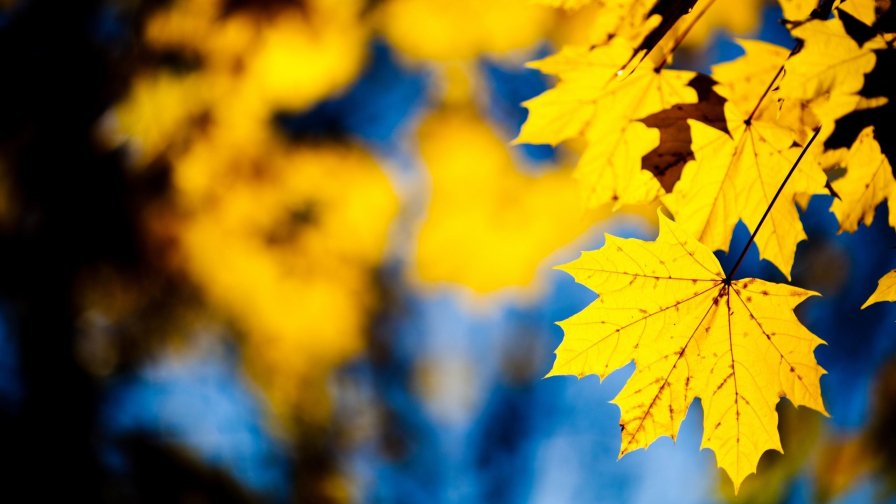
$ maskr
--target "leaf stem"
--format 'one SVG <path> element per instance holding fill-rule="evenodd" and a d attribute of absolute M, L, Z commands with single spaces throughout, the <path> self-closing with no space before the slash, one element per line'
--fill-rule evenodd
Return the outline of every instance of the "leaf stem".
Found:
<path fill-rule="evenodd" d="M 744 122 L 745 124 L 749 125 L 754 117 L 758 111 L 762 103 L 771 90 L 778 79 L 782 74 L 785 68 L 785 64 L 783 62 L 778 70 L 762 94 L 754 107 Z M 791 54 L 792 56 L 793 52 L 792 50 Z"/>
<path fill-rule="evenodd" d="M 793 174 L 806 153 L 819 134 L 821 129 L 820 125 L 805 145 L 776 192 L 746 244 L 745 245 L 732 269 L 727 274 L 725 280 L 726 285 L 730 283 L 733 277 L 741 265 L 750 247 L 754 241 L 759 231 L 787 183 Z"/>

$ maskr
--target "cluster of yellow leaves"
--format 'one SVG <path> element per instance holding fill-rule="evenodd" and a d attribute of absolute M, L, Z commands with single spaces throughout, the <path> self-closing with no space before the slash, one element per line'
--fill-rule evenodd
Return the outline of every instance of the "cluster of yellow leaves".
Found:
<path fill-rule="evenodd" d="M 875 68 L 878 60 L 877 51 L 894 51 L 896 33 L 877 32 L 861 45 L 849 35 L 842 20 L 838 16 L 827 20 L 811 20 L 796 27 L 791 33 L 803 42 L 800 51 L 788 60 L 785 66 L 786 74 L 781 83 L 780 96 L 785 100 L 805 102 L 817 120 L 831 133 L 837 120 L 854 111 L 881 106 L 888 102 L 886 97 L 866 97 L 861 95 L 865 81 L 864 76 Z M 819 162 L 828 169 L 845 168 L 845 175 L 832 181 L 831 186 L 836 196 L 830 208 L 840 222 L 840 231 L 855 232 L 861 222 L 867 226 L 872 223 L 876 207 L 885 200 L 889 203 L 889 225 L 896 229 L 896 183 L 891 162 L 882 152 L 873 127 L 869 126 L 860 132 L 847 152 L 831 152 L 826 161 Z M 835 14 L 842 10 L 869 27 L 873 26 L 880 12 L 876 1 L 837 1 Z M 894 300 L 891 287 L 895 276 L 890 272 L 881 279 L 877 290 L 862 307 L 884 300 Z"/>
<path fill-rule="evenodd" d="M 880 11 L 873 0 L 835 2 L 831 20 L 809 18 L 817 2 L 783 1 L 782 7 L 798 46 L 793 49 L 756 41 L 739 41 L 745 52 L 740 59 L 712 67 L 710 88 L 693 72 L 666 69 L 670 55 L 714 2 L 666 2 L 662 1 L 591 2 L 600 20 L 591 41 L 570 45 L 531 66 L 557 78 L 555 87 L 526 103 L 530 115 L 516 141 L 553 144 L 573 140 L 586 143 L 576 171 L 587 206 L 662 203 L 676 219 L 674 224 L 664 221 L 655 244 L 608 237 L 606 246 L 565 267 L 577 280 L 601 295 L 599 300 L 562 324 L 565 336 L 550 374 L 606 375 L 634 360 L 637 370 L 615 401 L 622 409 L 622 455 L 665 435 L 674 437 L 691 401 L 700 396 L 705 414 L 703 447 L 711 448 L 737 489 L 767 449 L 780 449 L 775 406 L 781 396 L 824 413 L 818 382 L 822 372 L 812 353 L 821 341 L 798 323 L 792 310 L 812 292 L 753 279 L 734 280 L 722 271 L 710 251 L 727 249 L 736 224 L 743 221 L 752 232 L 761 257 L 776 265 L 789 279 L 797 244 L 806 238 L 796 206 L 812 195 L 836 191 L 839 195 L 832 208 L 843 230 L 854 231 L 860 219 L 869 224 L 876 206 L 893 193 L 894 174 L 870 127 L 861 133 L 849 151 L 824 151 L 823 142 L 846 114 L 886 104 L 886 98 L 862 96 L 866 76 L 878 63 L 876 51 L 892 51 L 896 34 L 876 32 L 860 45 L 846 31 L 840 8 L 871 30 Z M 869 302 L 886 298 L 891 284 L 885 281 Z M 620 5 L 631 14 L 624 24 L 613 24 Z M 846 167 L 846 176 L 829 183 L 827 172 Z M 546 2 L 563 7 L 582 7 L 580 2 Z M 680 9 L 693 4 L 696 16 Z"/>
<path fill-rule="evenodd" d="M 827 21 L 811 20 L 794 27 L 794 35 L 805 41 L 795 55 L 788 49 L 761 42 L 741 41 L 746 54 L 738 60 L 713 67 L 714 91 L 724 99 L 721 119 L 710 123 L 688 111 L 680 114 L 679 128 L 690 128 L 691 145 L 668 165 L 644 166 L 645 156 L 659 146 L 661 130 L 647 125 L 652 114 L 685 109 L 697 102 L 698 92 L 692 83 L 694 72 L 665 69 L 669 41 L 661 42 L 643 63 L 635 65 L 645 33 L 628 30 L 602 44 L 565 46 L 561 52 L 530 65 L 558 79 L 556 87 L 525 103 L 531 113 L 518 138 L 517 142 L 557 144 L 570 139 L 583 139 L 587 145 L 576 171 L 588 206 L 640 204 L 660 199 L 681 222 L 711 248 L 725 251 L 736 223 L 741 220 L 753 229 L 813 129 L 822 126 L 828 137 L 836 120 L 855 110 L 884 104 L 883 100 L 859 97 L 865 75 L 875 64 L 874 50 L 888 48 L 892 37 L 885 34 L 867 41 L 861 48 L 845 33 L 842 22 L 836 18 Z M 756 241 L 762 255 L 789 276 L 797 244 L 805 238 L 793 201 L 797 196 L 824 193 L 826 178 L 820 166 L 821 149 L 813 149 L 786 187 L 781 204 L 774 207 L 769 223 L 761 229 Z M 669 169 L 680 172 L 681 179 L 663 180 Z M 651 16 L 641 22 L 651 25 Z"/>

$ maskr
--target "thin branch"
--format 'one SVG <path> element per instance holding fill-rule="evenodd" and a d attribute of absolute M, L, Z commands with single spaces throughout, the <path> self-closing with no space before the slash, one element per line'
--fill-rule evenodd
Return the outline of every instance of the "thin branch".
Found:
<path fill-rule="evenodd" d="M 776 82 L 783 72 L 785 67 L 783 62 L 780 67 L 771 81 L 766 88 L 763 93 L 760 97 L 755 106 L 744 122 L 749 125 L 764 100 L 773 87 Z"/>
<path fill-rule="evenodd" d="M 749 249 L 766 219 L 784 188 L 806 153 L 819 134 L 821 129 L 819 126 L 804 147 L 780 185 L 768 206 L 744 247 L 734 266 L 726 276 L 725 283 L 729 285 L 733 277 L 741 265 Z"/>
<path fill-rule="evenodd" d="M 715 0 L 709 0 L 697 14 L 692 18 L 691 18 L 689 23 L 675 40 L 671 48 L 664 55 L 660 63 L 655 67 L 655 71 L 660 71 L 670 60 L 670 58 L 675 51 L 685 39 L 690 32 L 697 23 L 715 2 Z"/>

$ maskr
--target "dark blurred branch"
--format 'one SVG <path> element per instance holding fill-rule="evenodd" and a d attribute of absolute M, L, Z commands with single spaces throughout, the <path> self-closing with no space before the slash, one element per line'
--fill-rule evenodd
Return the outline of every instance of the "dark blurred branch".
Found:
<path fill-rule="evenodd" d="M 98 1 L 59 2 L 34 0 L 24 2 L 0 32 L 0 60 L 3 66 L 0 92 L 3 102 L 0 118 L 0 152 L 8 168 L 19 207 L 17 221 L 4 233 L 0 247 L 0 273 L 3 279 L 2 294 L 12 302 L 12 332 L 17 336 L 24 387 L 24 403 L 2 432 L 3 458 L 8 465 L 6 494 L 26 496 L 29 501 L 72 502 L 101 502 L 103 478 L 95 447 L 98 386 L 75 359 L 76 317 L 74 291 L 76 278 L 91 265 L 102 263 L 133 265 L 139 261 L 125 175 L 117 156 L 99 151 L 93 143 L 93 127 L 98 118 L 114 100 L 125 76 L 115 75 L 107 55 L 96 41 L 97 23 L 106 6 Z"/>

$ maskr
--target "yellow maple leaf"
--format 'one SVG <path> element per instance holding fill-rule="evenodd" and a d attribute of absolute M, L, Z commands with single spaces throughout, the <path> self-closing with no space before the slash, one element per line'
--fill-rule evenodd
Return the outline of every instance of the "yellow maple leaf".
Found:
<path fill-rule="evenodd" d="M 884 301 L 896 301 L 896 270 L 892 270 L 881 278 L 878 282 L 877 288 L 861 307 L 863 309 L 872 304 Z"/>
<path fill-rule="evenodd" d="M 767 450 L 782 450 L 777 429 L 776 405 L 783 396 L 798 406 L 806 406 L 826 414 L 818 381 L 825 372 L 817 363 L 812 352 L 823 341 L 806 329 L 792 313 L 795 307 L 815 292 L 756 279 L 729 280 L 714 255 L 678 224 L 660 215 L 660 234 L 654 242 L 607 236 L 605 245 L 597 251 L 584 252 L 578 259 L 561 268 L 600 297 L 581 312 L 560 323 L 565 337 L 556 351 L 556 360 L 548 376 L 597 374 L 602 378 L 634 361 L 635 372 L 613 401 L 621 408 L 621 455 L 648 446 L 660 436 L 675 437 L 690 404 L 699 397 L 705 414 L 702 447 L 714 450 L 719 466 L 730 475 L 736 490 L 747 475 L 754 473 L 760 456 Z"/>
<path fill-rule="evenodd" d="M 755 228 L 790 168 L 800 154 L 800 148 L 791 148 L 792 136 L 788 130 L 774 125 L 756 122 L 748 126 L 741 121 L 728 121 L 734 139 L 726 134 L 696 121 L 690 120 L 695 159 L 686 165 L 673 193 L 663 197 L 663 201 L 687 230 L 710 248 L 727 251 L 735 225 L 740 219 L 750 228 Z M 798 166 L 791 183 L 786 184 L 781 194 L 782 202 L 771 209 L 768 223 L 757 234 L 756 241 L 761 257 L 773 263 L 789 278 L 797 243 L 807 238 L 793 203 L 795 196 L 801 193 L 822 193 L 825 181 L 824 175 L 815 163 L 807 163 Z"/>
<path fill-rule="evenodd" d="M 855 232 L 861 220 L 868 227 L 873 220 L 876 206 L 886 199 L 889 203 L 889 224 L 896 228 L 896 179 L 894 179 L 892 168 L 886 156 L 882 154 L 880 146 L 874 136 L 874 127 L 868 127 L 861 132 L 850 149 L 847 157 L 846 174 L 842 177 L 833 181 L 832 185 L 839 198 L 834 199 L 830 210 L 837 216 L 840 226 L 840 231 Z"/>
<path fill-rule="evenodd" d="M 672 70 L 656 70 L 650 65 L 640 66 L 630 73 L 621 70 L 630 61 L 633 51 L 630 44 L 620 39 L 613 39 L 607 45 L 592 49 L 580 46 L 565 47 L 560 53 L 530 65 L 544 73 L 559 76 L 557 86 L 523 104 L 529 109 L 529 116 L 515 142 L 522 143 L 546 143 L 555 145 L 562 141 L 582 135 L 589 143 L 579 162 L 575 175 L 582 183 L 586 205 L 592 208 L 612 202 L 617 208 L 622 205 L 650 203 L 662 191 L 659 183 L 650 172 L 641 169 L 641 158 L 660 144 L 660 130 L 647 127 L 640 119 L 678 104 L 697 102 L 697 91 L 688 85 L 695 72 Z"/>
<path fill-rule="evenodd" d="M 662 197 L 663 202 L 687 231 L 714 250 L 727 250 L 735 226 L 740 219 L 751 229 L 755 229 L 782 182 L 803 149 L 794 146 L 797 139 L 796 132 L 779 120 L 777 104 L 765 95 L 765 88 L 770 89 L 787 54 L 774 46 L 762 43 L 745 43 L 746 54 L 737 60 L 712 68 L 721 82 L 714 89 L 728 100 L 724 108 L 728 133 L 690 119 L 694 158 L 685 166 L 673 192 Z M 761 257 L 773 263 L 789 278 L 796 247 L 806 236 L 793 201 L 797 194 L 816 194 L 824 192 L 826 178 L 816 161 L 805 159 L 797 168 L 791 179 L 782 189 L 780 203 L 772 207 L 767 224 L 759 230 L 756 241 Z M 753 76 L 746 78 L 750 68 Z"/>

